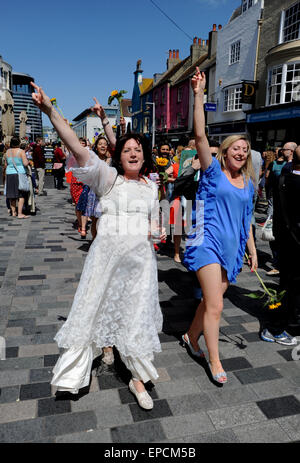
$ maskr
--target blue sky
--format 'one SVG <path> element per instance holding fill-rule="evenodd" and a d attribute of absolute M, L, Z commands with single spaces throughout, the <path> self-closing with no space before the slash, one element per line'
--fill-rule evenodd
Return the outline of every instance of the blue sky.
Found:
<path fill-rule="evenodd" d="M 124 89 L 129 92 L 124 96 L 131 98 L 136 60 L 142 59 L 143 77 L 153 77 L 154 72 L 165 72 L 169 49 L 179 49 L 181 59 L 189 55 L 191 40 L 179 30 L 148 0 L 52 0 L 48 2 L 37 0 L 14 0 L 1 5 L 1 32 L 0 53 L 5 61 L 12 65 L 13 71 L 27 73 L 33 76 L 38 84 L 42 86 L 50 97 L 55 97 L 65 116 L 71 120 L 82 111 L 93 104 L 92 96 L 96 96 L 102 104 L 106 104 L 110 91 Z M 207 39 L 213 24 L 226 24 L 235 8 L 240 5 L 240 0 L 155 0 L 156 4 L 168 14 L 189 36 Z M 8 20 L 3 20 L 4 13 Z"/>

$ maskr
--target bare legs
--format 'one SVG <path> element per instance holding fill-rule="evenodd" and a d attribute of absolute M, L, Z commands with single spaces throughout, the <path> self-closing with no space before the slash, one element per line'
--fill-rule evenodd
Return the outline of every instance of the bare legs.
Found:
<path fill-rule="evenodd" d="M 174 258 L 175 262 L 180 263 L 181 261 L 180 255 L 180 251 L 181 235 L 174 235 L 173 240 L 174 238 Z"/>
<path fill-rule="evenodd" d="M 10 204 L 12 212 L 12 215 L 13 217 L 26 218 L 27 216 L 23 214 L 23 210 L 24 204 L 25 199 L 21 197 L 19 198 L 18 199 L 18 205 L 16 205 L 16 199 L 10 199 Z"/>
<path fill-rule="evenodd" d="M 219 358 L 219 327 L 221 315 L 223 308 L 223 295 L 229 285 L 225 270 L 218 264 L 210 264 L 198 270 L 196 273 L 202 289 L 203 295 L 203 299 L 198 307 L 193 321 L 188 331 L 188 336 L 193 347 L 197 352 L 198 348 L 198 339 L 202 330 L 204 335 L 209 355 L 209 360 L 213 375 L 224 371 Z"/>

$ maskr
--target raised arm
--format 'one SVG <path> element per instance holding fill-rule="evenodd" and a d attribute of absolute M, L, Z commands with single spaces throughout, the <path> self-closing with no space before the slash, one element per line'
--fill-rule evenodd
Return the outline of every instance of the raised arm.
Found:
<path fill-rule="evenodd" d="M 203 106 L 204 104 L 204 92 L 206 81 L 205 74 L 200 72 L 198 67 L 196 67 L 196 72 L 192 79 L 191 84 L 193 90 L 194 96 L 194 124 L 195 142 L 198 155 L 202 170 L 206 170 L 212 162 L 212 156 L 209 149 L 209 144 L 205 132 L 205 119 Z"/>
<path fill-rule="evenodd" d="M 91 108 L 92 111 L 96 113 L 101 120 L 105 134 L 109 142 L 110 146 L 114 149 L 116 145 L 116 137 L 110 124 L 103 107 L 94 96 L 95 105 Z"/>
<path fill-rule="evenodd" d="M 80 167 L 83 167 L 89 159 L 89 154 L 86 148 L 82 147 L 80 143 L 76 134 L 54 108 L 49 98 L 42 89 L 43 88 L 37 86 L 35 83 L 31 82 L 31 84 L 37 92 L 32 94 L 32 98 L 36 106 L 49 117 L 49 119 L 67 148 L 71 151 Z"/>

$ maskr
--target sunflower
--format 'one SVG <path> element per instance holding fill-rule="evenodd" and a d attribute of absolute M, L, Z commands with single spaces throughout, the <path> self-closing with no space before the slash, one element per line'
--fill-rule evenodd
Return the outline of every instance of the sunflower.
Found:
<path fill-rule="evenodd" d="M 128 92 L 124 90 L 116 91 L 118 90 L 113 90 L 111 93 L 111 94 L 108 99 L 108 104 L 110 105 L 114 99 L 117 99 L 119 104 L 120 110 L 120 114 L 122 118 L 123 116 L 123 112 L 121 102 L 123 98 L 123 95 Z"/>

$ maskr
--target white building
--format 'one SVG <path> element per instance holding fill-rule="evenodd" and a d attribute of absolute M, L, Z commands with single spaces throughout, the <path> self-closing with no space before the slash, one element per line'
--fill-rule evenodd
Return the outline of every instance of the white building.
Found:
<path fill-rule="evenodd" d="M 93 144 L 97 136 L 104 133 L 101 120 L 96 114 L 91 111 L 91 109 L 86 109 L 76 117 L 73 119 L 73 123 L 72 128 L 75 132 L 79 138 L 82 137 L 88 139 Z M 113 105 L 111 106 L 103 106 L 104 109 L 111 126 L 116 127 L 118 111 L 118 105 Z"/>
<path fill-rule="evenodd" d="M 238 133 L 242 134 L 246 134 L 246 115 L 244 111 L 251 109 L 253 105 L 241 103 L 243 81 L 252 82 L 256 80 L 256 74 L 257 48 L 259 29 L 259 21 L 261 17 L 264 0 L 241 0 L 241 6 L 235 10 L 228 24 L 221 29 L 218 34 L 215 87 L 215 100 L 217 107 L 214 117 L 214 122 L 209 125 L 209 136 L 215 139 L 219 139 L 220 142 L 229 135 Z"/>
<path fill-rule="evenodd" d="M 6 90 L 10 92 L 12 92 L 12 66 L 7 63 L 3 60 L 2 56 L 0 54 L 0 99 L 4 100 L 5 98 L 5 92 Z"/>

